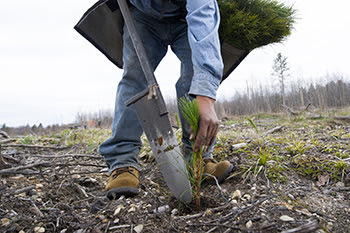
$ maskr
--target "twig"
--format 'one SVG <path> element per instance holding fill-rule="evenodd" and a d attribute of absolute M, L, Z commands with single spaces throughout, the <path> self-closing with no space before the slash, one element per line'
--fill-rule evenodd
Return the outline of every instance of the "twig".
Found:
<path fill-rule="evenodd" d="M 35 185 L 30 185 L 32 186 L 25 187 L 17 190 L 12 193 L 14 194 L 18 194 L 26 192 L 31 190 L 35 188 Z"/>
<path fill-rule="evenodd" d="M 118 226 L 114 226 L 109 228 L 109 230 L 114 230 L 122 228 L 128 228 L 133 226 L 131 225 L 120 225 Z"/>
<path fill-rule="evenodd" d="M 186 220 L 190 219 L 204 216 L 206 212 L 207 211 L 209 210 L 213 212 L 213 213 L 216 212 L 223 210 L 230 206 L 230 204 L 228 204 L 224 206 L 220 206 L 215 208 L 208 209 L 205 211 L 204 212 L 191 215 L 181 216 L 175 216 L 172 218 L 177 219 Z"/>
<path fill-rule="evenodd" d="M 196 224 L 188 224 L 188 226 L 208 226 L 223 227 L 229 228 L 235 230 L 244 231 L 242 232 L 247 232 L 247 231 L 241 228 L 225 224 L 221 224 L 205 223 L 198 223 Z"/>
<path fill-rule="evenodd" d="M 221 186 L 220 186 L 218 181 L 216 177 L 210 174 L 206 173 L 202 175 L 204 176 L 208 176 L 214 179 L 221 195 L 224 200 L 225 200 L 225 201 L 227 205 L 228 201 L 224 196 L 222 192 L 222 190 Z"/>
<path fill-rule="evenodd" d="M 36 205 L 32 199 L 22 198 L 21 197 L 18 199 L 27 201 L 31 202 L 31 203 L 33 206 L 35 211 L 40 217 L 44 217 L 44 215 Z"/>
<path fill-rule="evenodd" d="M 235 219 L 240 215 L 245 212 L 259 205 L 265 201 L 274 197 L 275 197 L 275 195 L 271 195 L 257 200 L 252 204 L 249 206 L 243 208 L 239 208 L 235 209 L 230 213 L 224 216 L 219 220 L 220 222 L 230 218 L 231 219 Z M 229 217 L 233 215 L 235 215 L 231 218 Z M 214 220 L 210 222 L 217 221 L 218 220 Z"/>
<path fill-rule="evenodd" d="M 48 149 L 52 149 L 59 150 L 68 149 L 72 147 L 63 147 L 47 146 L 32 145 L 20 144 L 10 144 L 8 145 L 1 145 L 4 147 L 18 147 L 31 148 Z"/>

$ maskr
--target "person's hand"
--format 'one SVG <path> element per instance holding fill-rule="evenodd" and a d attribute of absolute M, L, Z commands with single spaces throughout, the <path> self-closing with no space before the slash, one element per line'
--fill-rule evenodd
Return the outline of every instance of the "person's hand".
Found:
<path fill-rule="evenodd" d="M 219 123 L 214 107 L 215 100 L 208 97 L 202 96 L 197 96 L 196 98 L 199 108 L 199 126 L 197 135 L 193 150 L 198 153 L 199 148 L 203 146 L 203 151 L 206 152 L 213 143 L 216 137 L 218 131 Z M 193 140 L 195 134 L 191 133 L 190 140 Z"/>

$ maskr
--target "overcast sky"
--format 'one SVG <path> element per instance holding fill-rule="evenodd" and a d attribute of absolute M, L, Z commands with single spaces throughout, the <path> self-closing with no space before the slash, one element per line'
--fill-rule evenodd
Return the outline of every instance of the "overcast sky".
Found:
<path fill-rule="evenodd" d="M 16 1 L 0 1 L 0 8 L 0 128 L 3 123 L 9 126 L 16 126 L 30 124 L 60 124 L 73 122 L 77 113 L 88 113 L 114 108 L 115 94 L 116 88 L 122 74 L 122 70 L 118 69 L 87 41 L 76 32 L 73 28 L 82 15 L 96 1 L 90 0 L 65 0 L 55 1 L 33 0 L 18 0 Z M 350 34 L 349 28 L 350 20 L 348 14 L 350 6 L 350 1 L 346 0 L 298 0 L 285 2 L 293 5 L 298 11 L 298 21 L 292 34 L 283 44 L 271 45 L 254 50 L 229 77 L 220 88 L 218 94 L 218 99 L 228 99 L 247 85 L 272 84 L 276 83 L 271 75 L 273 60 L 279 52 L 287 57 L 291 72 L 291 78 L 307 83 L 329 75 L 338 74 L 343 76 L 345 80 L 350 80 L 349 48 Z M 175 97 L 174 85 L 179 75 L 179 63 L 170 50 L 156 71 L 156 76 L 164 96 L 168 98 Z"/>

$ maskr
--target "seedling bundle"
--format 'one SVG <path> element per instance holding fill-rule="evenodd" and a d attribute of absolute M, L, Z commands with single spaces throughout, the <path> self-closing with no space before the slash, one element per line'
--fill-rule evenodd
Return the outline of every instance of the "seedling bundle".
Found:
<path fill-rule="evenodd" d="M 283 41 L 289 34 L 290 36 L 295 20 L 295 11 L 291 6 L 287 6 L 274 0 L 220 0 L 218 1 L 221 17 L 221 22 L 219 32 L 221 41 L 222 40 L 238 49 L 247 50 L 251 50 L 269 44 Z"/>

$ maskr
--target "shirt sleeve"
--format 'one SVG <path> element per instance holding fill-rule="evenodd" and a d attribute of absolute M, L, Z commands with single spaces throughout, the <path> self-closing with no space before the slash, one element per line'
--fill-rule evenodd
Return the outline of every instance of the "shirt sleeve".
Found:
<path fill-rule="evenodd" d="M 186 18 L 188 25 L 188 38 L 192 53 L 192 58 L 194 74 L 189 93 L 191 95 L 197 95 L 206 96 L 216 100 L 216 93 L 221 81 L 223 70 L 223 64 L 221 54 L 219 37 L 218 32 L 220 21 L 220 15 L 218 6 L 216 0 L 188 0 L 186 7 L 188 12 Z"/>

